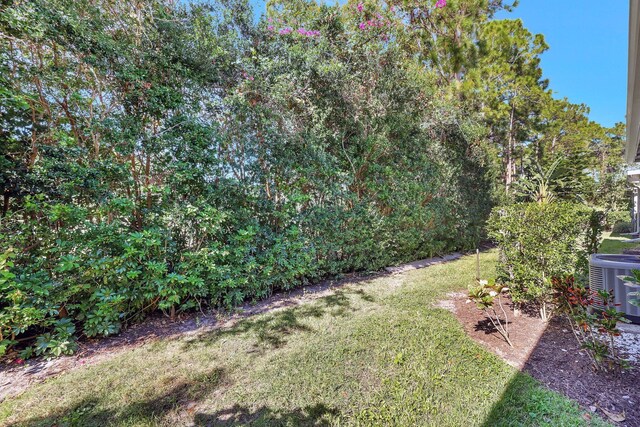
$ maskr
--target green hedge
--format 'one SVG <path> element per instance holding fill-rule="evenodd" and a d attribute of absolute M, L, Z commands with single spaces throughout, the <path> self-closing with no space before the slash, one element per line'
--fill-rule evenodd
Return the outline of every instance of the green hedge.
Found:
<path fill-rule="evenodd" d="M 157 310 L 172 315 L 181 311 L 234 306 L 321 279 L 356 271 L 374 271 L 385 266 L 476 246 L 483 237 L 483 226 L 492 207 L 496 164 L 485 144 L 485 129 L 457 98 L 443 97 L 429 71 L 400 45 L 357 31 L 353 16 L 338 6 L 318 8 L 304 25 L 320 33 L 310 38 L 297 32 L 284 36 L 269 30 L 264 20 L 257 24 L 244 1 L 213 2 L 215 7 L 157 0 L 144 1 L 143 18 L 135 14 L 110 14 L 102 1 L 36 0 L 11 4 L 6 23 L 15 47 L 2 52 L 0 80 L 8 114 L 0 114 L 0 195 L 4 197 L 0 222 L 0 271 L 0 352 L 18 348 L 24 356 L 73 352 L 75 336 L 107 336 Z"/>
<path fill-rule="evenodd" d="M 618 223 L 630 223 L 631 218 L 630 217 L 630 213 L 627 211 L 612 211 L 607 214 L 607 228 L 611 230 L 615 228 Z M 616 231 L 619 232 L 621 231 Z"/>
<path fill-rule="evenodd" d="M 627 221 L 619 221 L 617 222 L 616 222 L 612 229 L 613 234 L 614 233 L 631 233 L 633 230 L 633 225 L 631 222 Z"/>
<path fill-rule="evenodd" d="M 550 299 L 552 292 L 550 279 L 555 276 L 561 277 L 568 274 L 574 274 L 585 254 L 585 240 L 592 211 L 584 206 L 577 204 L 561 202 L 548 204 L 523 203 L 505 207 L 495 207 L 488 222 L 489 235 L 499 245 L 500 255 L 497 271 L 498 280 L 508 285 L 513 299 L 517 303 L 532 303 L 542 308 Z"/>

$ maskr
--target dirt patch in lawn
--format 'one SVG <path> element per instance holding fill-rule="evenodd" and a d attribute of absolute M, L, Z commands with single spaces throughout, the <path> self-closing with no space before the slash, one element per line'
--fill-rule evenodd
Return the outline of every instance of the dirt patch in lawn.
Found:
<path fill-rule="evenodd" d="M 519 317 L 513 316 L 512 303 L 505 299 L 503 303 L 509 317 L 509 324 L 510 338 L 514 344 L 512 348 L 497 331 L 483 312 L 477 309 L 475 304 L 469 302 L 466 293 L 455 293 L 449 295 L 450 299 L 439 302 L 438 306 L 453 312 L 460 321 L 466 333 L 472 338 L 499 356 L 509 364 L 519 369 L 523 368 L 531 353 L 545 330 L 545 323 L 529 314 L 521 313 Z"/>
<path fill-rule="evenodd" d="M 598 412 L 602 417 L 622 426 L 640 426 L 640 333 L 640 327 L 623 326 L 623 335 L 617 340 L 618 350 L 625 354 L 631 364 L 631 370 L 605 373 L 594 371 L 589 357 L 579 346 L 565 319 L 558 317 L 546 323 L 536 316 L 523 313 L 519 316 L 513 316 L 513 312 L 509 309 L 510 335 L 515 347 L 510 347 L 494 328 L 482 312 L 472 303 L 468 303 L 466 294 L 450 294 L 450 300 L 440 302 L 438 306 L 452 311 L 456 316 L 469 336 L 513 366 L 531 375 L 549 388 L 565 395 L 592 412 Z M 624 421 L 615 422 L 619 416 L 624 416 Z M 511 309 L 511 304 L 507 301 L 507 306 Z"/>

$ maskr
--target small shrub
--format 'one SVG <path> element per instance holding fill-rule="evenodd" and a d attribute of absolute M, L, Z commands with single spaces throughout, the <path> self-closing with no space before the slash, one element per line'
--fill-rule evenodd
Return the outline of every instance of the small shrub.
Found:
<path fill-rule="evenodd" d="M 552 300 L 553 292 L 550 281 L 551 277 L 573 274 L 585 252 L 585 233 L 588 228 L 591 211 L 584 206 L 571 203 L 562 202 L 549 204 L 531 203 L 522 203 L 494 209 L 488 222 L 488 233 L 497 243 L 501 252 L 497 268 L 497 281 L 508 286 L 514 303 L 519 304 L 533 304 L 538 308 L 543 319 L 548 319 L 548 305 Z"/>
<path fill-rule="evenodd" d="M 620 222 L 616 222 L 612 229 L 613 234 L 614 233 L 631 233 L 633 229 L 632 226 L 631 222 L 627 221 L 618 221 Z"/>
<path fill-rule="evenodd" d="M 627 362 L 616 353 L 613 339 L 621 334 L 616 325 L 620 322 L 628 322 L 623 313 L 618 311 L 615 306 L 613 294 L 600 290 L 596 292 L 589 289 L 579 283 L 572 275 L 561 278 L 553 278 L 552 283 L 554 291 L 554 299 L 557 311 L 565 315 L 578 342 L 591 358 L 596 369 L 610 369 L 616 366 L 627 368 Z M 605 308 L 601 310 L 594 309 L 594 304 L 597 300 Z"/>
<path fill-rule="evenodd" d="M 606 214 L 599 210 L 593 209 L 589 215 L 585 238 L 585 249 L 588 254 L 597 253 L 601 242 L 602 234 L 606 225 Z"/>
<path fill-rule="evenodd" d="M 608 230 L 612 230 L 618 223 L 630 223 L 630 215 L 629 211 L 609 211 L 606 216 L 606 226 Z"/>
<path fill-rule="evenodd" d="M 593 209 L 589 215 L 589 217 L 585 233 L 583 249 L 578 258 L 576 273 L 581 279 L 588 280 L 589 268 L 589 257 L 590 255 L 598 252 L 602 239 L 602 232 L 604 231 L 606 224 L 606 214 L 602 211 L 595 209 Z"/>
<path fill-rule="evenodd" d="M 509 336 L 509 323 L 507 314 L 502 302 L 502 294 L 508 291 L 508 288 L 501 284 L 495 282 L 491 283 L 486 280 L 478 280 L 475 286 L 470 286 L 468 294 L 470 301 L 476 304 L 477 307 L 484 312 L 492 324 L 509 345 L 513 347 L 512 343 Z M 496 303 L 503 316 L 505 320 L 502 320 L 496 308 Z"/>

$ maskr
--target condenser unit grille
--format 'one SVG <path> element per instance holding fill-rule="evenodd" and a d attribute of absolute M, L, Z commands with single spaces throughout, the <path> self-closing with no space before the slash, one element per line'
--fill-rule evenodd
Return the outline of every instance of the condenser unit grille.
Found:
<path fill-rule="evenodd" d="M 613 295 L 613 302 L 618 310 L 623 311 L 630 318 L 635 321 L 640 315 L 640 309 L 629 303 L 628 293 L 632 291 L 620 278 L 622 276 L 628 276 L 632 270 L 636 269 L 640 270 L 640 257 L 628 255 L 593 254 L 590 259 L 589 268 L 589 287 L 591 291 L 597 292 L 601 290 Z M 594 299 L 594 307 L 600 309 L 604 308 L 603 301 L 596 296 Z"/>
<path fill-rule="evenodd" d="M 600 290 L 604 290 L 604 281 L 603 268 L 595 266 L 590 266 L 589 283 L 590 288 L 595 294 Z M 594 299 L 594 306 L 601 309 L 604 308 L 603 302 L 600 298 L 596 297 Z"/>

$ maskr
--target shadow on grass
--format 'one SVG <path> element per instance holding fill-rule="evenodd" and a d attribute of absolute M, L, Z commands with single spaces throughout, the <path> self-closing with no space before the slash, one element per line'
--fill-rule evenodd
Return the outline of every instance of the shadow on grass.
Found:
<path fill-rule="evenodd" d="M 328 407 L 323 404 L 317 404 L 312 406 L 308 406 L 290 411 L 276 411 L 264 406 L 254 410 L 238 405 L 234 405 L 233 407 L 210 414 L 204 413 L 196 413 L 194 420 L 194 424 L 198 426 L 237 426 L 241 425 L 260 426 L 328 426 L 333 425 L 332 420 L 339 414 L 338 410 Z"/>
<path fill-rule="evenodd" d="M 214 369 L 208 372 L 201 374 L 189 381 L 179 380 L 167 390 L 158 393 L 150 398 L 124 402 L 118 407 L 103 408 L 107 404 L 114 401 L 110 396 L 96 397 L 98 396 L 88 397 L 70 407 L 60 409 L 50 416 L 29 418 L 7 426 L 35 427 L 40 426 L 83 426 L 126 425 L 143 423 L 155 425 L 175 410 L 192 407 L 214 391 L 223 381 L 224 373 L 223 369 Z"/>
<path fill-rule="evenodd" d="M 563 409 L 555 406 L 553 401 L 546 399 L 540 388 L 540 384 L 528 375 L 517 371 L 509 382 L 498 402 L 493 406 L 489 415 L 483 423 L 483 427 L 515 426 L 560 425 L 566 425 L 559 423 L 554 412 Z"/>
<path fill-rule="evenodd" d="M 548 426 L 563 425 L 606 426 L 619 425 L 614 422 L 609 424 L 606 419 L 613 414 L 626 418 L 622 425 L 633 426 L 640 426 L 640 408 L 636 403 L 640 397 L 637 386 L 640 376 L 637 370 L 617 371 L 594 370 L 592 361 L 579 346 L 564 318 L 558 316 L 551 319 L 527 356 L 522 372 L 516 371 L 502 390 L 496 390 L 496 400 L 488 416 L 482 425 L 486 427 L 501 426 Z M 597 411 L 591 413 L 590 407 L 597 407 Z"/>
<path fill-rule="evenodd" d="M 511 377 L 504 388 L 496 391 L 496 399 L 489 414 L 482 424 L 483 427 L 512 426 L 533 426 L 544 425 L 548 426 L 561 425 L 581 425 L 577 413 L 567 414 L 573 404 L 565 400 L 563 396 L 552 392 L 526 372 L 516 371 Z M 545 329 L 536 341 L 527 358 L 527 363 L 533 357 L 537 357 L 540 348 L 545 346 L 544 341 L 555 342 L 554 334 L 549 332 L 549 324 L 546 324 Z M 498 333 L 488 319 L 480 322 L 476 326 L 476 331 L 481 330 L 488 334 Z M 555 370 L 550 365 L 550 371 Z M 558 346 L 557 351 L 561 351 Z"/>
<path fill-rule="evenodd" d="M 351 301 L 351 296 L 356 296 L 367 302 L 376 301 L 372 296 L 360 290 L 337 290 L 332 294 L 321 298 L 311 303 L 284 309 L 256 317 L 250 317 L 242 320 L 228 329 L 220 329 L 205 333 L 192 340 L 185 342 L 187 349 L 204 346 L 209 346 L 223 338 L 245 334 L 251 334 L 256 337 L 258 345 L 269 348 L 280 348 L 287 344 L 287 337 L 296 332 L 313 332 L 312 328 L 305 323 L 305 319 L 318 318 L 328 315 L 335 317 L 345 316 L 356 310 Z"/>
<path fill-rule="evenodd" d="M 60 409 L 55 413 L 45 417 L 33 417 L 7 426 L 14 427 L 67 426 L 141 425 L 167 425 L 184 424 L 202 426 L 236 426 L 240 425 L 267 426 L 330 426 L 331 420 L 340 413 L 335 409 L 319 404 L 289 411 L 274 410 L 264 406 L 254 409 L 237 405 L 210 414 L 203 410 L 202 400 L 213 392 L 223 382 L 223 370 L 216 369 L 199 376 L 191 381 L 180 381 L 167 390 L 150 398 L 127 402 L 117 407 L 104 407 L 114 401 L 106 397 L 87 397 L 70 407 Z"/>

